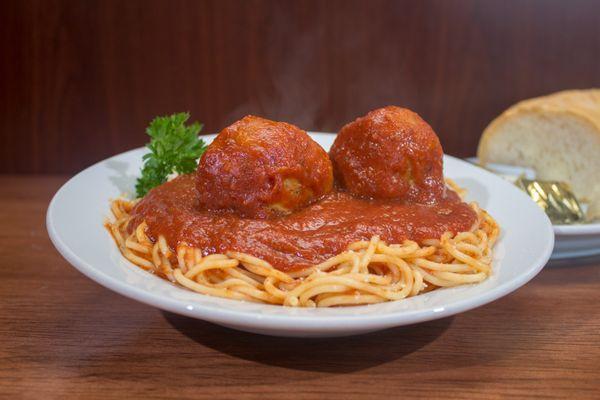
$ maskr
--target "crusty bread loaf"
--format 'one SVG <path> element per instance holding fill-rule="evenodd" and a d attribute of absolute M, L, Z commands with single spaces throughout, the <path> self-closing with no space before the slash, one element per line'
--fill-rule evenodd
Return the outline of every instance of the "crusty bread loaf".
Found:
<path fill-rule="evenodd" d="M 587 90 L 570 90 L 527 100 L 515 104 L 490 123 L 482 135 L 478 149 L 478 157 L 483 164 L 491 162 L 530 167 L 536 170 L 538 179 L 563 181 L 569 183 L 578 199 L 589 204 L 587 219 L 600 218 L 600 88 Z"/>

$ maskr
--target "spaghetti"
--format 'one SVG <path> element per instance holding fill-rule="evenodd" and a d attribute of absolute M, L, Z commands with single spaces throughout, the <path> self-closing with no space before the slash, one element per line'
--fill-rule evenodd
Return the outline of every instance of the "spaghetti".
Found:
<path fill-rule="evenodd" d="M 298 307 L 321 307 L 358 305 L 398 300 L 440 287 L 447 287 L 480 282 L 490 275 L 492 268 L 492 249 L 499 235 L 499 226 L 489 214 L 474 203 L 470 204 L 478 218 L 472 230 L 453 234 L 447 231 L 438 239 L 423 240 L 420 244 L 409 239 L 399 244 L 388 244 L 375 235 L 368 241 L 359 241 L 349 244 L 346 250 L 317 265 L 291 272 L 280 271 L 264 260 L 245 253 L 230 251 L 223 254 L 203 255 L 202 249 L 180 244 L 175 248 L 170 247 L 163 235 L 153 241 L 147 234 L 147 224 L 143 221 L 130 232 L 131 212 L 136 202 L 118 198 L 111 203 L 111 210 L 114 218 L 106 225 L 124 257 L 138 266 L 193 291 L 207 295 L 240 300 Z M 458 190 L 450 180 L 449 185 Z"/>

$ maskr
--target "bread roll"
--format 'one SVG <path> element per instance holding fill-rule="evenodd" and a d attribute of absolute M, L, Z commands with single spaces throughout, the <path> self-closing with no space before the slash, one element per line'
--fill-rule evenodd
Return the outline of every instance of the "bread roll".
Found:
<path fill-rule="evenodd" d="M 600 218 L 600 88 L 588 90 L 571 90 L 522 101 L 511 107 L 490 123 L 482 135 L 478 149 L 479 160 L 484 164 L 489 162 L 529 167 L 536 170 L 538 179 L 563 181 L 568 183 L 579 200 L 588 204 L 587 219 Z"/>

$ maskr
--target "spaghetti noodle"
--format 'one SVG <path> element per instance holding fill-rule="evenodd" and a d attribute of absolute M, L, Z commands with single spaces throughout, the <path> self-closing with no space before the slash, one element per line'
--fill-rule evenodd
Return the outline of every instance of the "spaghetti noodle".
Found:
<path fill-rule="evenodd" d="M 111 203 L 111 210 L 114 218 L 106 225 L 124 257 L 138 266 L 193 291 L 207 295 L 233 299 L 297 307 L 321 307 L 358 305 L 398 300 L 440 287 L 447 287 L 480 282 L 490 275 L 492 268 L 492 249 L 499 235 L 499 226 L 489 214 L 474 203 L 470 204 L 477 216 L 477 221 L 471 230 L 454 234 L 446 232 L 438 239 L 423 240 L 420 244 L 409 239 L 399 244 L 388 244 L 375 235 L 368 241 L 359 241 L 349 244 L 346 250 L 317 265 L 291 272 L 280 271 L 264 260 L 245 253 L 230 251 L 223 254 L 212 254 L 203 256 L 202 249 L 180 244 L 175 248 L 170 247 L 163 235 L 153 241 L 147 234 L 147 225 L 143 221 L 130 232 L 128 226 L 132 219 L 131 211 L 136 202 L 118 198 Z M 451 180 L 448 184 L 458 190 Z"/>

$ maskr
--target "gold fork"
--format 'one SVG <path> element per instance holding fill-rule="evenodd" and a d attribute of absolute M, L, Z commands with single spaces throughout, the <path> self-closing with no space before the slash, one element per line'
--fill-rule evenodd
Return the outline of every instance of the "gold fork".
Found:
<path fill-rule="evenodd" d="M 585 215 L 577 199 L 571 191 L 566 183 L 555 181 L 545 181 L 530 179 L 519 177 L 514 183 L 527 193 L 546 213 L 554 224 L 568 224 L 581 223 L 585 221 Z"/>

